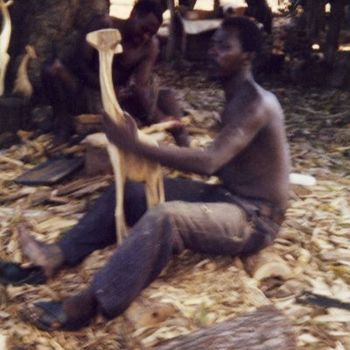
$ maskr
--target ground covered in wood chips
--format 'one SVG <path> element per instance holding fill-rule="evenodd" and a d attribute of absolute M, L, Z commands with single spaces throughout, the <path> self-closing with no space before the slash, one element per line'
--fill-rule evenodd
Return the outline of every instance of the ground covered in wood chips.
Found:
<path fill-rule="evenodd" d="M 6 338 L 14 349 L 66 349 L 101 349 L 105 350 L 151 348 L 164 339 L 171 338 L 252 310 L 258 306 L 272 302 L 289 317 L 296 330 L 300 349 L 350 349 L 350 311 L 299 304 L 295 299 L 305 290 L 346 301 L 350 301 L 350 249 L 348 251 L 350 232 L 350 92 L 329 89 L 301 88 L 277 81 L 265 81 L 264 85 L 277 94 L 284 108 L 293 164 L 293 171 L 314 176 L 318 183 L 311 187 L 294 186 L 290 193 L 290 208 L 280 236 L 274 244 L 275 249 L 291 269 L 292 273 L 289 279 L 268 278 L 259 284 L 246 273 L 238 259 L 204 256 L 187 252 L 176 258 L 157 280 L 143 293 L 123 316 L 108 322 L 99 317 L 87 328 L 77 332 L 44 332 L 22 322 L 17 313 L 23 305 L 39 298 L 60 298 L 84 288 L 91 276 L 107 259 L 114 247 L 97 252 L 84 261 L 80 266 L 62 271 L 47 284 L 42 286 L 0 287 L 0 342 Z M 50 187 L 32 187 L 16 185 L 13 181 L 21 173 L 45 160 L 44 150 L 50 136 L 44 135 L 30 141 L 25 133 L 21 133 L 23 143 L 0 152 L 0 258 L 25 263 L 18 246 L 15 224 L 25 218 L 31 224 L 36 237 L 46 242 L 52 242 L 76 223 L 98 195 L 112 180 L 110 176 L 87 178 L 81 172 L 63 183 Z M 205 145 L 215 133 L 215 120 L 223 102 L 223 95 L 216 83 L 207 81 L 203 70 L 183 63 L 174 75 L 173 67 L 160 67 L 163 82 L 176 88 L 190 121 L 195 146 Z M 211 135 L 202 133 L 205 126 L 211 126 Z M 77 147 L 67 151 L 78 153 L 83 151 Z"/>

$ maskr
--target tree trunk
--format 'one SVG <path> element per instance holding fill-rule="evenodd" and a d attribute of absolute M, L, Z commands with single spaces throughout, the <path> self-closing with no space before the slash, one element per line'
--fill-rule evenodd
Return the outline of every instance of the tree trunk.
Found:
<path fill-rule="evenodd" d="M 219 350 L 223 349 L 228 350 L 296 350 L 296 342 L 294 333 L 292 327 L 282 313 L 272 306 L 263 306 L 256 311 L 197 331 L 187 335 L 178 337 L 163 344 L 155 348 L 157 350 L 173 350 L 177 349 L 186 350 Z"/>
<path fill-rule="evenodd" d="M 78 31 L 87 24 L 91 19 L 95 15 L 108 12 L 109 8 L 109 0 L 16 0 L 10 9 L 13 28 L 9 51 L 11 58 L 6 81 L 6 91 L 8 95 L 11 92 L 19 63 L 24 53 L 24 47 L 28 44 L 32 45 L 35 49 L 39 59 L 30 61 L 29 70 L 29 76 L 35 90 L 40 96 L 41 84 L 41 69 L 42 63 L 53 58 L 57 53 L 60 57 L 69 53 L 74 46 Z"/>
<path fill-rule="evenodd" d="M 170 17 L 169 32 L 165 56 L 167 61 L 168 61 L 174 57 L 176 43 L 175 42 L 175 7 L 174 0 L 168 0 L 168 1 L 167 5 L 170 12 Z"/>
<path fill-rule="evenodd" d="M 308 0 L 306 4 L 307 21 L 308 25 L 307 29 L 308 37 L 309 40 L 313 41 L 317 40 L 320 34 L 320 32 L 324 23 L 325 18 L 325 13 L 324 8 L 325 4 L 323 0 Z"/>
<path fill-rule="evenodd" d="M 328 29 L 326 38 L 325 51 L 325 58 L 327 63 L 333 66 L 336 53 L 338 49 L 339 43 L 339 37 L 342 23 L 344 19 L 345 11 L 346 0 L 338 0 L 331 3 L 331 10 L 330 21 Z"/>

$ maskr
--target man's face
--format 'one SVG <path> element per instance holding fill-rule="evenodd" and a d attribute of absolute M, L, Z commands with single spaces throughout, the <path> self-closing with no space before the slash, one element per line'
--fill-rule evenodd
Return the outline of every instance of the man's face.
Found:
<path fill-rule="evenodd" d="M 150 40 L 152 36 L 156 34 L 161 24 L 153 13 L 150 13 L 146 15 L 140 15 L 136 13 L 132 13 L 128 21 L 128 34 L 129 39 L 134 45 L 139 46 L 143 45 L 145 43 Z"/>
<path fill-rule="evenodd" d="M 219 28 L 214 34 L 211 41 L 211 45 L 209 51 L 209 58 L 212 64 L 214 70 L 216 70 L 215 75 L 221 77 L 227 77 L 231 75 L 239 70 L 246 59 L 247 55 L 242 49 L 240 41 L 237 32 L 233 31 L 229 31 L 222 28 Z"/>

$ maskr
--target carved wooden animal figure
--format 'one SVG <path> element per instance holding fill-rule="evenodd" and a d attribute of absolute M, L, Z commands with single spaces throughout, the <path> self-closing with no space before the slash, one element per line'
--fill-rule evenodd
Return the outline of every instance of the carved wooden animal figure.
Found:
<path fill-rule="evenodd" d="M 8 51 L 10 41 L 11 33 L 12 28 L 10 15 L 8 9 L 8 7 L 14 2 L 11 0 L 4 2 L 4 0 L 0 0 L 0 9 L 2 16 L 2 26 L 0 36 L 0 96 L 2 96 L 4 92 L 5 86 L 5 77 L 7 68 L 10 58 Z"/>
<path fill-rule="evenodd" d="M 108 142 L 108 150 L 115 176 L 116 190 L 116 226 L 118 243 L 120 244 L 126 235 L 127 229 L 124 214 L 124 187 L 126 179 L 145 183 L 145 188 L 147 203 L 148 207 L 152 207 L 165 200 L 163 178 L 161 168 L 159 164 L 140 157 L 133 154 L 118 150 L 116 146 Z M 119 104 L 116 98 L 112 77 L 112 63 L 114 54 L 122 49 L 120 44 L 121 38 L 120 32 L 115 29 L 105 29 L 96 31 L 87 34 L 87 40 L 89 44 L 98 50 L 100 63 L 100 81 L 102 101 L 104 109 L 114 123 L 124 123 L 124 113 Z M 156 143 L 151 137 L 138 130 L 138 136 L 143 142 Z"/>
<path fill-rule="evenodd" d="M 16 79 L 14 84 L 13 93 L 22 96 L 26 98 L 30 98 L 33 93 L 33 88 L 28 75 L 28 64 L 31 59 L 36 59 L 37 57 L 35 50 L 33 46 L 28 45 L 24 48 L 26 52 L 21 61 L 18 68 L 17 73 Z"/>

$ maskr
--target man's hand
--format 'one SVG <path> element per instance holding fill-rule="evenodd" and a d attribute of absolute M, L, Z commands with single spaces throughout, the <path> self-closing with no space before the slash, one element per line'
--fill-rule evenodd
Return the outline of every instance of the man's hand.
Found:
<path fill-rule="evenodd" d="M 118 125 L 112 121 L 108 114 L 104 112 L 103 115 L 103 120 L 104 130 L 107 136 L 108 140 L 119 148 L 126 151 L 137 153 L 138 148 L 140 144 L 137 134 L 137 127 L 136 123 L 132 117 L 128 113 L 124 112 L 125 121 L 122 125 Z"/>

